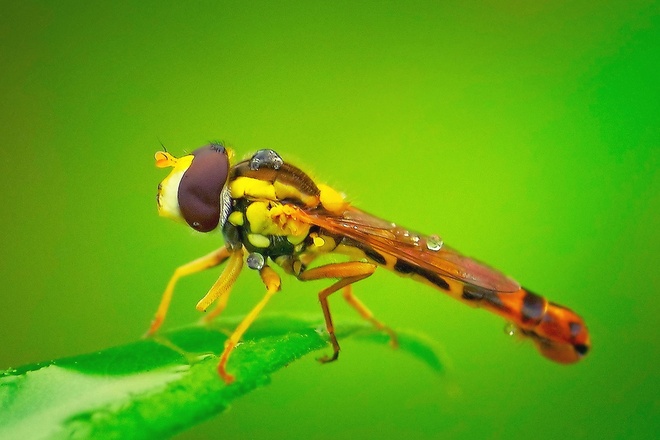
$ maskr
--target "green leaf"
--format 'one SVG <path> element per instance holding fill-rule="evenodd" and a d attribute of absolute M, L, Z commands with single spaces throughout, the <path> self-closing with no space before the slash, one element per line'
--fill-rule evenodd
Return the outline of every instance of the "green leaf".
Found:
<path fill-rule="evenodd" d="M 244 340 L 234 351 L 227 369 L 237 378 L 229 387 L 219 378 L 216 368 L 219 354 L 226 338 L 238 323 L 240 319 L 224 319 L 210 326 L 190 326 L 164 333 L 159 338 L 143 340 L 89 354 L 31 365 L 0 372 L 0 438 L 34 439 L 49 438 L 99 438 L 144 439 L 171 436 L 226 409 L 235 398 L 267 383 L 271 374 L 304 355 L 323 348 L 330 349 L 320 320 L 278 315 L 262 317 L 251 327 Z M 420 359 L 437 371 L 442 371 L 442 366 L 431 344 L 422 337 L 403 332 L 398 334 L 401 349 Z M 389 339 L 366 324 L 341 324 L 337 337 L 341 340 L 349 337 L 363 338 L 381 344 L 387 344 Z"/>

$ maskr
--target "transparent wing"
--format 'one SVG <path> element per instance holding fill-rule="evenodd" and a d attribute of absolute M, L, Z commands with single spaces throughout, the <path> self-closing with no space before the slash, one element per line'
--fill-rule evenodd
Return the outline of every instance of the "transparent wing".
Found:
<path fill-rule="evenodd" d="M 304 220 L 334 233 L 343 235 L 366 244 L 383 253 L 393 256 L 406 262 L 468 284 L 504 293 L 517 292 L 521 286 L 515 281 L 500 272 L 445 246 L 439 237 L 424 235 L 398 226 L 353 207 L 349 207 L 340 215 L 329 214 L 326 210 L 322 212 L 301 210 Z"/>

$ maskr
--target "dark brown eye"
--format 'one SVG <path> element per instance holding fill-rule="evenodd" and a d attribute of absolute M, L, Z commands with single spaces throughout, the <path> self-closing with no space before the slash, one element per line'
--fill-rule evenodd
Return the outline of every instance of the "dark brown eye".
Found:
<path fill-rule="evenodd" d="M 219 222 L 220 214 L 220 195 L 226 180 L 229 168 L 229 161 L 224 146 L 217 144 L 211 144 L 191 152 L 194 157 L 191 164 L 182 177 L 178 190 L 178 196 L 179 206 L 184 219 L 194 229 L 201 232 L 208 232 L 216 228 Z"/>

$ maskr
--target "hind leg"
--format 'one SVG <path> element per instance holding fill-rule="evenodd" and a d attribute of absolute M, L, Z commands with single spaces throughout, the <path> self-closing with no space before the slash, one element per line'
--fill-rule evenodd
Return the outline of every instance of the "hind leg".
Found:
<path fill-rule="evenodd" d="M 333 349 L 332 356 L 325 356 L 319 359 L 322 362 L 330 362 L 336 360 L 338 357 L 340 349 L 335 333 L 327 297 L 339 290 L 343 289 L 343 295 L 345 300 L 364 318 L 368 320 L 379 329 L 387 332 L 391 336 L 393 346 L 397 346 L 396 337 L 395 333 L 390 329 L 379 321 L 374 318 L 372 313 L 352 294 L 351 288 L 351 284 L 369 277 L 376 270 L 376 265 L 369 263 L 354 261 L 355 262 L 335 263 L 326 265 L 307 270 L 298 275 L 298 278 L 303 281 L 315 280 L 329 278 L 339 278 L 339 280 L 327 288 L 318 293 L 319 299 L 323 312 L 327 329 Z"/>

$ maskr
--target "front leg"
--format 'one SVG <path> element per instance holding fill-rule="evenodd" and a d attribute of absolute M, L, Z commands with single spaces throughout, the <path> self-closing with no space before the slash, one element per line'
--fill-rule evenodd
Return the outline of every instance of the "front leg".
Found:
<path fill-rule="evenodd" d="M 204 311 L 215 301 L 219 298 L 225 297 L 219 307 L 223 308 L 229 293 L 242 269 L 243 265 L 243 259 L 244 253 L 242 248 L 234 251 L 227 251 L 229 260 L 227 265 L 218 279 L 203 298 L 196 305 L 197 310 Z M 221 310 L 219 311 L 214 310 L 213 317 L 217 316 Z"/>
<path fill-rule="evenodd" d="M 177 268 L 169 281 L 167 286 L 162 296 L 158 309 L 145 336 L 153 336 L 162 324 L 167 314 L 175 286 L 178 281 L 181 277 L 193 274 L 220 265 L 229 257 L 230 253 L 225 246 L 213 252 Z"/>

